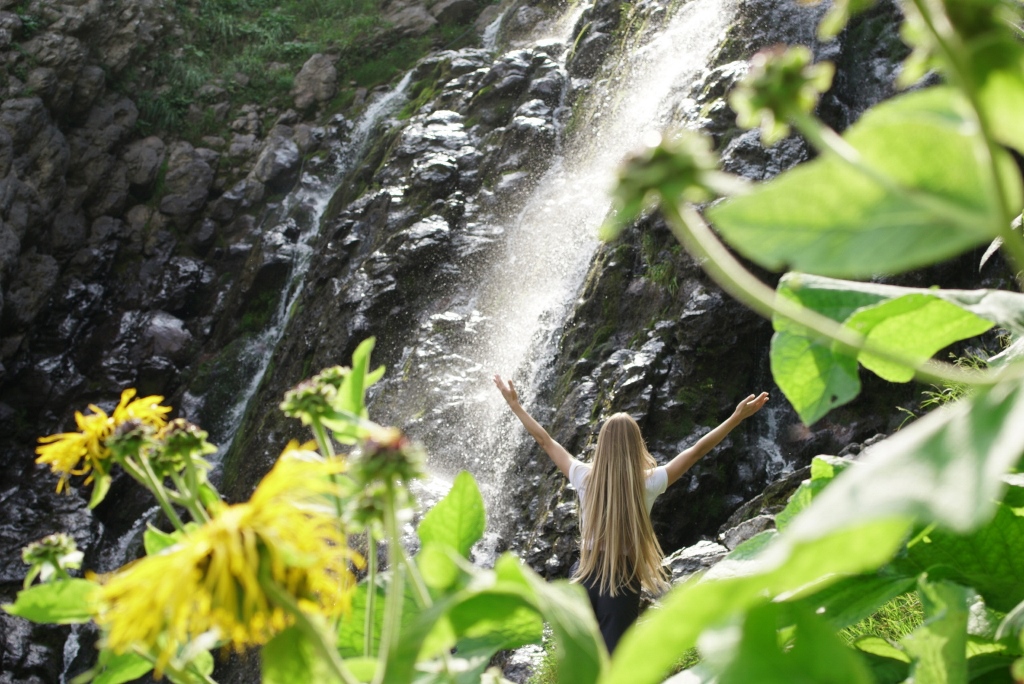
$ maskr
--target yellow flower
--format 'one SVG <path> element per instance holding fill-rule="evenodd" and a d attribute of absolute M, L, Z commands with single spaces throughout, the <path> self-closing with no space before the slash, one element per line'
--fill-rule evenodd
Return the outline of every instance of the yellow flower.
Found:
<path fill-rule="evenodd" d="M 119 425 L 135 420 L 155 428 L 163 427 L 166 423 L 165 416 L 172 408 L 159 405 L 164 398 L 156 395 L 133 400 L 136 390 L 130 388 L 123 391 L 119 404 L 111 416 L 95 405 L 89 405 L 91 413 L 87 415 L 76 411 L 75 418 L 79 432 L 60 433 L 40 438 L 36 452 L 38 456 L 36 463 L 49 464 L 53 472 L 60 474 L 57 491 L 62 492 L 71 476 L 85 475 L 94 470 L 105 472 L 110 468 L 105 462 L 112 455 L 105 443 Z M 92 480 L 91 476 L 86 481 L 86 485 Z"/>
<path fill-rule="evenodd" d="M 337 492 L 330 476 L 345 469 L 342 461 L 309 458 L 311 452 L 289 448 L 257 488 L 249 502 L 222 508 L 211 521 L 185 536 L 182 541 L 161 554 L 144 558 L 109 577 L 101 588 L 96 620 L 104 630 L 106 646 L 120 654 L 139 646 L 159 653 L 156 671 L 160 673 L 179 648 L 210 632 L 239 650 L 263 643 L 294 622 L 292 614 L 269 595 L 265 584 L 268 580 L 289 595 L 303 611 L 333 617 L 349 610 L 356 581 L 349 565 L 362 565 L 362 558 L 348 548 L 346 535 L 327 497 Z"/>

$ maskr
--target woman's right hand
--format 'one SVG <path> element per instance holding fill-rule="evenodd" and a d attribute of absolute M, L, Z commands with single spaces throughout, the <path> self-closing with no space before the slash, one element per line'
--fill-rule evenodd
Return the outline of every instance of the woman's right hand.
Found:
<path fill-rule="evenodd" d="M 517 405 L 519 403 L 517 391 L 515 389 L 511 380 L 504 381 L 499 374 L 495 374 L 494 378 L 494 382 L 503 397 L 510 406 Z"/>

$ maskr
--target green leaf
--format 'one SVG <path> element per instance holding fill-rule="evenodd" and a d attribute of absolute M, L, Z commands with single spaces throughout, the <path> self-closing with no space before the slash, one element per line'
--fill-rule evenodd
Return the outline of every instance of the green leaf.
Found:
<path fill-rule="evenodd" d="M 861 388 L 856 359 L 846 354 L 838 354 L 834 352 L 830 343 L 823 343 L 802 335 L 797 335 L 787 332 L 777 332 L 772 338 L 770 350 L 770 364 L 773 377 L 806 426 L 811 425 L 835 408 L 849 402 L 859 394 Z"/>
<path fill-rule="evenodd" d="M 672 667 L 676 655 L 695 645 L 697 636 L 706 628 L 772 599 L 790 595 L 811 585 L 818 590 L 846 576 L 875 570 L 888 560 L 901 544 L 909 528 L 907 521 L 890 519 L 846 527 L 829 525 L 829 520 L 815 515 L 818 502 L 803 514 L 820 520 L 819 528 L 812 530 L 807 528 L 799 535 L 791 534 L 796 522 L 785 532 L 780 534 L 756 556 L 737 558 L 732 554 L 709 570 L 699 581 L 685 584 L 673 590 L 663 602 L 661 610 L 629 630 L 620 642 L 610 668 L 600 682 L 606 684 L 628 681 L 632 684 L 657 684 Z"/>
<path fill-rule="evenodd" d="M 289 627 L 275 636 L 262 648 L 261 657 L 262 684 L 308 684 L 312 682 L 328 684 L 339 681 L 330 666 L 319 656 L 315 647 L 298 627 Z"/>
<path fill-rule="evenodd" d="M 107 651 L 101 651 L 99 673 L 91 680 L 93 684 L 121 684 L 134 681 L 141 677 L 153 669 L 153 665 L 143 657 L 131 652 L 118 655 L 113 654 Z"/>
<path fill-rule="evenodd" d="M 946 344 L 988 328 L 987 321 L 1013 331 L 1024 328 L 1024 294 L 994 290 L 931 290 L 846 281 L 800 273 L 789 273 L 780 280 L 777 294 L 839 322 L 844 322 L 898 352 L 924 359 Z M 833 408 L 854 398 L 861 388 L 852 350 L 818 338 L 789 320 L 777 316 L 772 320 L 776 331 L 771 350 L 772 371 L 778 385 L 806 424 L 812 424 Z M 868 354 L 861 354 L 861 361 L 886 375 L 902 380 L 910 376 L 903 367 L 890 365 Z M 943 315 L 956 324 L 951 328 L 937 317 Z"/>
<path fill-rule="evenodd" d="M 942 300 L 931 294 L 910 294 L 859 310 L 846 320 L 845 325 L 864 336 L 871 342 L 909 357 L 919 364 L 932 357 L 936 352 L 954 342 L 981 334 L 991 328 L 993 324 L 960 307 Z M 857 356 L 860 363 L 884 379 L 893 382 L 909 382 L 915 374 L 913 368 L 899 364 L 864 351 Z"/>
<path fill-rule="evenodd" d="M 966 655 L 968 608 L 973 592 L 965 587 L 951 582 L 931 582 L 925 576 L 919 582 L 919 591 L 925 615 L 924 623 L 901 641 L 907 652 L 913 657 L 912 676 L 915 684 L 951 684 L 967 681 L 967 660 Z"/>
<path fill-rule="evenodd" d="M 1024 583 L 1020 582 L 1024 574 L 1024 517 L 1005 505 L 999 503 L 994 517 L 981 528 L 966 534 L 960 534 L 937 527 L 917 538 L 907 548 L 905 558 L 900 559 L 899 566 L 909 573 L 926 571 L 941 568 L 942 576 L 972 587 L 984 598 L 986 605 L 1003 612 L 1010 611 L 1024 599 Z"/>
<path fill-rule="evenodd" d="M 861 652 L 870 669 L 877 684 L 903 684 L 909 675 L 910 658 L 901 650 L 895 647 L 881 637 L 862 637 L 853 644 L 854 648 Z"/>
<path fill-rule="evenodd" d="M 457 564 L 449 554 L 454 550 L 449 546 L 440 544 L 430 543 L 424 545 L 416 557 L 416 563 L 425 584 L 431 589 L 438 591 L 445 591 L 454 587 L 464 575 Z"/>
<path fill-rule="evenodd" d="M 925 523 L 936 522 L 951 529 L 966 532 L 986 523 L 992 516 L 1006 484 L 1001 476 L 1019 461 L 1024 443 L 1024 384 L 1004 383 L 936 410 L 866 451 L 862 458 L 819 494 L 811 507 L 789 525 L 786 532 L 814 533 L 823 526 L 838 527 L 875 518 L 912 517 Z"/>
<path fill-rule="evenodd" d="M 506 593 L 491 592 L 472 596 L 452 607 L 448 615 L 451 626 L 459 637 L 458 652 L 462 653 L 470 649 L 484 649 L 491 650 L 509 649 L 541 641 L 543 631 L 543 622 L 537 610 L 525 600 L 521 593 Z"/>
<path fill-rule="evenodd" d="M 104 499 L 109 490 L 113 478 L 109 474 L 96 470 L 94 474 L 93 486 L 88 508 L 92 509 L 99 505 Z"/>
<path fill-rule="evenodd" d="M 916 578 L 897 574 L 881 574 L 861 575 L 845 578 L 802 600 L 801 603 L 827 621 L 833 630 L 838 631 L 872 615 L 887 602 L 912 590 L 916 584 Z"/>
<path fill-rule="evenodd" d="M 450 546 L 467 559 L 472 546 L 482 537 L 486 525 L 483 499 L 472 475 L 466 471 L 461 471 L 456 477 L 448 494 L 425 515 L 416 532 L 423 544 L 436 544 Z"/>
<path fill-rule="evenodd" d="M 814 457 L 811 464 L 811 478 L 803 482 L 789 499 L 784 510 L 777 514 L 775 520 L 777 530 L 784 530 L 795 516 L 810 505 L 814 498 L 841 472 L 850 466 L 851 461 L 833 456 L 822 455 Z"/>
<path fill-rule="evenodd" d="M 147 528 L 144 533 L 143 537 L 145 550 L 148 556 L 156 555 L 177 543 L 179 539 L 177 535 L 164 532 L 154 527 L 150 524 L 147 524 Z"/>
<path fill-rule="evenodd" d="M 384 371 L 383 367 L 379 368 L 368 378 L 368 372 L 370 360 L 370 356 L 375 344 L 375 338 L 371 337 L 360 343 L 353 354 L 351 371 L 344 379 L 338 393 L 341 402 L 339 407 L 356 415 L 364 418 L 368 415 L 365 403 L 365 395 L 366 389 L 382 376 Z"/>
<path fill-rule="evenodd" d="M 548 583 L 513 557 L 506 555 L 499 560 L 495 567 L 498 576 L 522 582 L 528 587 L 528 596 L 536 609 L 550 626 L 555 637 L 559 684 L 593 684 L 606 671 L 607 653 L 584 588 L 580 585 L 562 581 Z"/>
<path fill-rule="evenodd" d="M 791 647 L 780 648 L 777 628 L 780 614 L 780 606 L 773 604 L 765 604 L 751 610 L 747 615 L 742 630 L 742 637 L 736 653 L 719 678 L 720 684 L 791 684 L 795 682 L 827 682 L 831 684 L 873 684 L 874 680 L 865 664 L 855 651 L 846 647 L 828 626 L 808 612 L 797 611 L 795 615 L 796 630 Z"/>
<path fill-rule="evenodd" d="M 367 606 L 368 583 L 364 581 L 357 585 L 352 598 L 352 609 L 342 620 L 338 627 L 336 646 L 344 659 L 364 655 L 365 617 Z M 381 586 L 375 587 L 374 614 L 372 624 L 372 652 L 377 653 L 383 621 L 386 592 Z M 410 583 L 406 582 L 402 612 L 403 624 L 408 623 L 420 609 L 414 595 Z"/>
<path fill-rule="evenodd" d="M 709 210 L 708 215 L 728 242 L 748 258 L 771 270 L 794 269 L 841 277 L 868 277 L 883 273 L 898 273 L 948 258 L 995 238 L 1002 229 L 1004 211 L 993 197 L 988 169 L 979 162 L 980 135 L 962 113 L 965 104 L 952 88 L 934 87 L 900 96 L 872 108 L 843 135 L 859 153 L 863 163 L 889 180 L 887 186 L 831 154 L 789 170 L 747 195 L 733 199 Z M 1020 207 L 1020 180 L 1006 154 L 998 159 L 1012 196 L 1007 199 L 1010 207 Z"/>
<path fill-rule="evenodd" d="M 1024 154 L 1024 132 L 1020 125 L 1020 112 L 1024 110 L 1024 51 L 1018 41 L 1010 37 L 1000 35 L 981 40 L 975 39 L 970 46 L 971 53 L 969 62 L 978 88 L 979 101 L 995 138 L 1001 143 L 1015 148 Z"/>
<path fill-rule="evenodd" d="M 98 587 L 96 583 L 83 579 L 75 578 L 36 585 L 18 592 L 15 603 L 2 605 L 5 612 L 39 623 L 71 624 L 88 622 L 92 616 L 90 597 Z"/>

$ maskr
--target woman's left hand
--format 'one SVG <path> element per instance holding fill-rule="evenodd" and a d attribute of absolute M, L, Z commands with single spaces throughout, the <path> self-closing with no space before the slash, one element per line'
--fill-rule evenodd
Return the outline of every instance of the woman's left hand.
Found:
<path fill-rule="evenodd" d="M 741 420 L 748 418 L 760 410 L 768 400 L 769 396 L 767 392 L 763 392 L 756 396 L 752 394 L 740 401 L 735 410 L 733 415 Z"/>

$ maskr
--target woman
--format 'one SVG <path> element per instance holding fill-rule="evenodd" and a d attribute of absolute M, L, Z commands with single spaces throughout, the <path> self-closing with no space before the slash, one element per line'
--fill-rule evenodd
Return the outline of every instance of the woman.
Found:
<path fill-rule="evenodd" d="M 522 408 L 512 382 L 495 375 L 494 382 L 514 413 L 558 468 L 576 489 L 580 503 L 581 535 L 580 560 L 573 574 L 573 581 L 580 581 L 586 588 L 608 651 L 613 652 L 621 636 L 638 617 L 641 587 L 658 591 L 666 586 L 661 548 L 654 534 L 649 515 L 655 499 L 720 442 L 745 419 L 760 410 L 768 400 L 768 394 L 750 395 L 739 403 L 731 416 L 664 466 L 658 466 L 647 450 L 636 421 L 626 413 L 616 413 L 607 419 L 600 431 L 592 464 L 585 464 L 573 457 Z"/>

